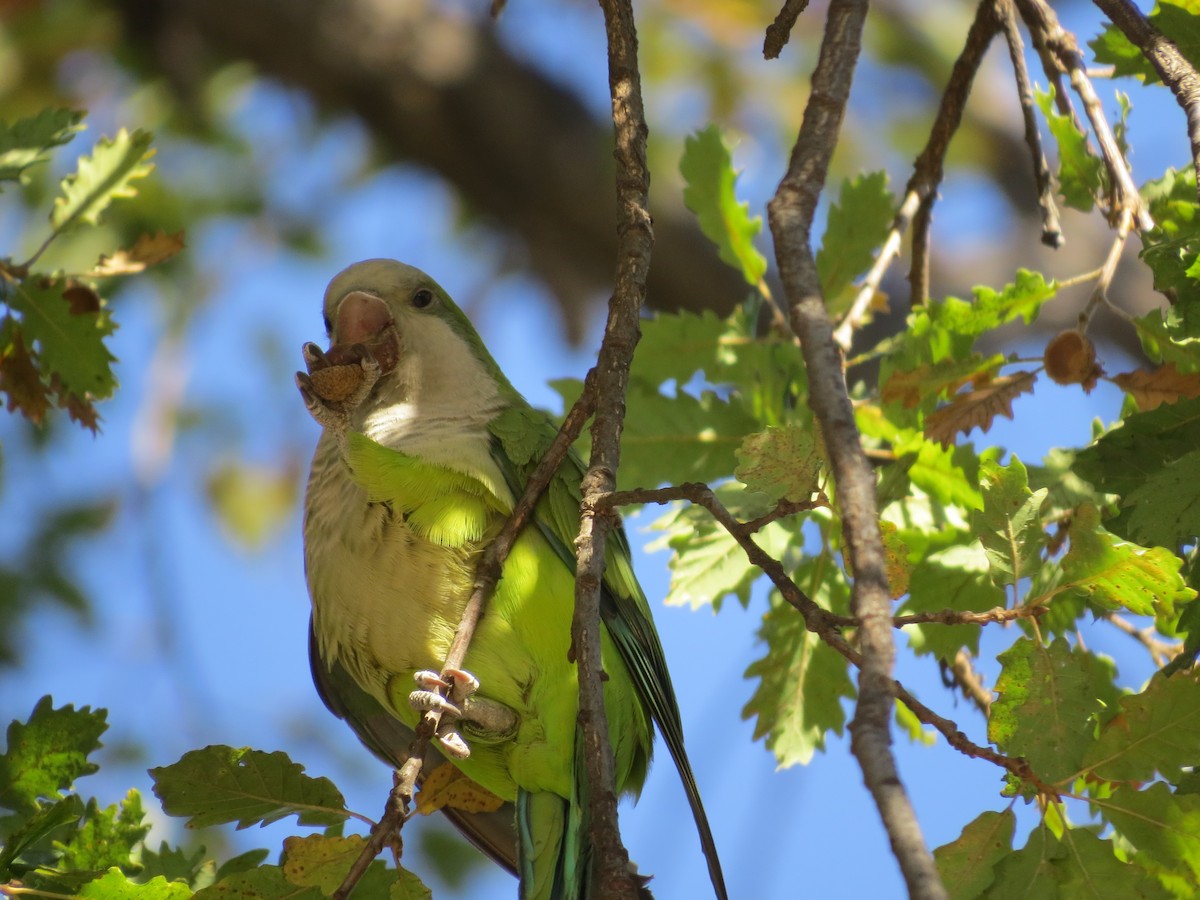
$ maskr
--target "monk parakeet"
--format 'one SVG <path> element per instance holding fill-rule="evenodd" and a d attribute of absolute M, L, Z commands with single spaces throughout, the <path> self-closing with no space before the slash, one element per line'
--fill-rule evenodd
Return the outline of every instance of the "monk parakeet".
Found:
<path fill-rule="evenodd" d="M 436 682 L 472 586 L 477 557 L 501 528 L 556 429 L 511 386 L 460 309 L 427 274 L 394 260 L 376 259 L 353 264 L 334 278 L 324 296 L 324 317 L 332 349 L 303 348 L 308 371 L 296 379 L 310 413 L 324 427 L 313 460 L 306 498 L 304 525 L 306 575 L 312 602 L 310 649 L 313 676 L 324 700 L 378 756 L 397 766 Z M 578 686 L 569 651 L 582 464 L 573 454 L 561 468 L 507 557 L 499 586 L 484 610 L 461 672 L 448 673 L 461 704 L 444 717 L 440 749 L 464 774 L 510 804 L 498 814 L 447 813 L 480 847 L 519 875 L 521 900 L 585 897 L 589 854 L 584 825 L 585 776 L 576 755 Z M 648 604 L 633 574 L 626 536 L 619 530 L 610 538 L 602 597 L 605 698 L 618 791 L 638 794 L 648 769 L 656 722 L 683 781 L 718 898 L 727 897 L 715 846 L 684 746 L 679 710 Z"/>

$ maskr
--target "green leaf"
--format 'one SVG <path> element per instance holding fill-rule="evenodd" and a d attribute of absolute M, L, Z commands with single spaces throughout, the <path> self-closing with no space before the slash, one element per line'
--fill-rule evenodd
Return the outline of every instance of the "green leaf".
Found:
<path fill-rule="evenodd" d="M 987 556 L 978 543 L 964 546 L 953 546 L 929 555 L 914 568 L 909 583 L 909 596 L 899 613 L 936 612 L 948 608 L 958 611 L 985 611 L 1004 605 L 1004 592 L 991 580 Z M 953 660 L 959 649 L 966 648 L 974 655 L 978 654 L 981 625 L 926 624 L 904 626 L 914 651 L 920 654 L 930 653 L 945 661 Z"/>
<path fill-rule="evenodd" d="M 1169 169 L 1161 179 L 1147 183 L 1141 191 L 1155 225 L 1143 234 L 1140 257 L 1152 271 L 1155 289 L 1171 297 L 1175 324 L 1184 337 L 1200 337 L 1200 217 L 1194 172 L 1190 167 L 1183 170 Z"/>
<path fill-rule="evenodd" d="M 807 500 L 817 490 L 822 461 L 815 435 L 811 429 L 795 425 L 787 425 L 748 435 L 735 453 L 739 463 L 733 474 L 751 490 L 761 493 L 774 502 L 782 498 L 797 501 Z"/>
<path fill-rule="evenodd" d="M 1085 768 L 1096 777 L 1115 782 L 1141 782 L 1151 780 L 1156 771 L 1169 781 L 1176 782 L 1183 778 L 1183 769 L 1196 765 L 1200 757 L 1200 676 L 1193 670 L 1166 677 L 1157 673 L 1140 693 L 1121 697 L 1119 701 L 1120 712 L 1105 723 L 1096 742 L 1089 750 L 1084 760 Z"/>
<path fill-rule="evenodd" d="M 1010 808 L 1002 812 L 986 811 L 966 826 L 956 840 L 934 850 L 934 856 L 942 881 L 953 900 L 977 898 L 994 880 L 993 868 L 999 860 L 1011 852 L 1016 817 Z"/>
<path fill-rule="evenodd" d="M 789 605 L 777 600 L 763 618 L 758 636 L 767 644 L 766 654 L 747 668 L 745 678 L 759 678 L 758 686 L 741 713 L 745 720 L 757 715 L 753 739 L 766 738 L 766 746 L 774 755 L 779 768 L 808 763 L 817 749 L 824 749 L 826 734 L 832 730 L 841 735 L 845 724 L 845 711 L 841 704 L 842 699 L 853 699 L 856 694 L 845 659 L 805 627 L 803 617 Z"/>
<path fill-rule="evenodd" d="M 1113 610 L 1124 608 L 1135 614 L 1158 617 L 1165 621 L 1173 620 L 1176 606 L 1196 597 L 1196 592 L 1186 585 L 1180 573 L 1182 560 L 1161 547 L 1147 549 L 1118 540 L 1099 525 L 1099 510 L 1088 502 L 1077 509 L 1069 526 L 1070 549 L 1062 561 L 1063 572 L 1069 583 L 1060 587 L 1073 590 L 1104 609 Z"/>
<path fill-rule="evenodd" d="M 1019 579 L 1036 574 L 1042 563 L 1040 553 L 1045 544 L 1046 536 L 1040 517 L 1040 507 L 1048 492 L 1045 488 L 1035 492 L 1029 491 L 1027 471 L 1020 460 L 1014 454 L 1009 466 L 1001 466 L 993 460 L 984 460 L 981 465 L 981 484 L 983 496 L 983 509 L 972 514 L 972 525 L 987 554 L 993 581 L 999 586 L 1015 585 Z"/>
<path fill-rule="evenodd" d="M 840 296 L 856 276 L 868 269 L 872 263 L 875 250 L 885 239 L 895 213 L 895 201 L 887 186 L 887 172 L 876 172 L 845 180 L 842 185 L 838 202 L 831 206 L 816 263 L 823 293 L 834 315 L 849 305 L 849 301 L 838 302 Z"/>
<path fill-rule="evenodd" d="M 767 262 L 754 246 L 754 239 L 761 229 L 761 217 L 748 218 L 748 204 L 738 202 L 734 189 L 737 175 L 733 167 L 731 149 L 720 129 L 715 124 L 686 138 L 684 153 L 680 163 L 680 171 L 685 181 L 684 202 L 696 215 L 703 233 L 716 244 L 722 260 L 740 271 L 749 285 L 756 287 L 766 272 Z"/>
<path fill-rule="evenodd" d="M 1200 445 L 1200 398 L 1163 405 L 1151 411 L 1130 415 L 1118 426 L 1076 455 L 1075 471 L 1102 492 L 1122 495 L 1122 514 L 1106 523 L 1107 530 L 1143 546 L 1158 545 L 1173 549 L 1191 541 L 1200 531 L 1200 511 L 1192 478 L 1200 465 L 1200 455 L 1193 449 Z"/>
<path fill-rule="evenodd" d="M 185 754 L 176 764 L 149 771 L 155 782 L 154 791 L 169 815 L 190 817 L 187 826 L 196 828 L 236 821 L 239 829 L 258 823 L 269 824 L 294 813 L 302 825 L 331 825 L 341 822 L 348 814 L 341 794 L 329 779 L 305 776 L 303 766 L 293 762 L 282 752 L 268 753 L 250 749 L 214 745 Z"/>
<path fill-rule="evenodd" d="M 107 729 L 106 710 L 100 709 L 94 712 L 86 706 L 76 710 L 72 704 L 54 710 L 51 696 L 40 698 L 27 723 L 13 722 L 7 731 L 7 750 L 0 758 L 0 805 L 22 812 L 33 812 L 39 799 L 55 797 L 59 791 L 69 789 L 77 778 L 96 772 L 99 767 L 86 758 L 101 745 L 98 737 Z"/>
<path fill-rule="evenodd" d="M 1152 309 L 1143 316 L 1132 319 L 1143 349 L 1149 358 L 1159 363 L 1173 363 L 1181 373 L 1194 373 L 1200 370 L 1200 337 L 1187 334 L 1187 327 L 1176 309 L 1172 307 L 1166 310 Z"/>
<path fill-rule="evenodd" d="M 698 398 L 684 392 L 668 398 L 644 383 L 631 381 L 627 410 L 621 441 L 621 464 L 618 476 L 620 488 L 647 487 L 683 481 L 711 481 L 732 475 L 736 462 L 735 453 L 745 435 L 758 429 L 758 423 L 740 404 L 723 401 L 715 392 L 706 391 Z"/>
<path fill-rule="evenodd" d="M 638 378 L 657 386 L 672 378 L 681 385 L 690 381 L 697 371 L 704 371 L 711 381 L 716 381 L 721 368 L 738 346 L 748 344 L 751 339 L 731 335 L 728 322 L 719 318 L 710 309 L 698 314 L 688 312 L 659 313 L 641 322 L 642 336 L 637 345 L 631 370 L 631 378 Z"/>
<path fill-rule="evenodd" d="M 318 888 L 297 886 L 286 880 L 282 868 L 275 866 L 261 866 L 247 871 L 234 873 L 195 893 L 194 900 L 323 900 L 324 896 Z"/>
<path fill-rule="evenodd" d="M 187 884 L 195 889 L 199 887 L 198 880 L 207 877 L 210 884 L 216 868 L 214 862 L 208 858 L 206 849 L 202 846 L 191 848 L 173 847 L 161 840 L 158 851 L 145 846 L 140 850 L 139 859 L 142 868 L 137 877 L 143 880 L 159 876 L 169 881 L 179 881 Z M 268 851 L 254 851 L 260 854 L 257 862 L 262 862 Z"/>
<path fill-rule="evenodd" d="M 102 809 L 94 798 L 88 801 L 83 826 L 66 841 L 56 842 L 56 847 L 63 853 L 56 867 L 63 870 L 107 870 L 112 867 L 129 868 L 133 851 L 144 839 L 150 829 L 150 824 L 146 821 L 140 795 L 136 790 L 131 790 L 119 806 L 115 805 Z"/>
<path fill-rule="evenodd" d="M 1200 495 L 1195 489 L 1200 477 L 1200 450 L 1194 450 L 1174 460 L 1170 461 L 1150 480 L 1123 496 L 1122 505 L 1129 513 L 1124 519 L 1129 534 L 1135 536 L 1139 543 L 1175 549 L 1194 542 L 1200 535 Z"/>
<path fill-rule="evenodd" d="M 3 843 L 0 847 L 0 882 L 8 881 L 14 875 L 19 875 L 34 863 L 23 859 L 26 853 L 44 856 L 53 836 L 78 822 L 85 813 L 84 804 L 77 795 L 71 794 L 52 803 L 40 805 L 23 823 L 18 824 L 19 817 L 11 817 L 7 821 L 1 820 L 0 834 L 3 838 Z"/>
<path fill-rule="evenodd" d="M 1054 89 L 1052 85 L 1049 92 L 1036 91 L 1036 100 L 1046 119 L 1050 131 L 1058 145 L 1059 165 L 1059 188 L 1066 205 L 1085 211 L 1090 211 L 1094 204 L 1094 198 L 1102 195 L 1105 189 L 1106 177 L 1102 161 L 1089 151 L 1087 136 L 1069 115 L 1059 114 L 1054 107 Z"/>
<path fill-rule="evenodd" d="M 103 341 L 115 330 L 107 308 L 101 305 L 98 309 L 73 309 L 61 283 L 42 285 L 31 279 L 19 285 L 11 283 L 3 298 L 21 317 L 22 329 L 27 340 L 36 341 L 38 355 L 46 375 L 56 375 L 68 391 L 82 398 L 88 395 L 100 399 L 109 397 L 117 384 L 110 365 L 115 360 Z"/>
<path fill-rule="evenodd" d="M 1200 877 L 1200 795 L 1174 794 L 1165 783 L 1158 782 L 1143 790 L 1127 786 L 1117 787 L 1108 798 L 1092 800 L 1092 807 L 1141 853 L 1169 871 L 1187 874 L 1194 885 Z"/>
<path fill-rule="evenodd" d="M 48 108 L 41 111 L 35 116 L 18 120 L 12 123 L 0 122 L 0 182 L 9 181 L 23 183 L 25 179 L 25 170 L 31 166 L 47 159 L 49 150 L 70 141 L 80 129 L 83 112 L 59 108 Z"/>
<path fill-rule="evenodd" d="M 421 881 L 419 877 L 410 871 L 402 868 L 398 871 L 396 880 L 392 883 L 389 893 L 389 900 L 430 900 L 433 892 Z"/>
<path fill-rule="evenodd" d="M 1114 77 L 1130 76 L 1139 78 L 1147 85 L 1160 82 L 1158 74 L 1150 62 L 1115 25 L 1108 24 L 1096 39 L 1088 43 L 1095 53 L 1096 62 L 1114 66 Z M 1157 2 L 1149 17 L 1151 23 L 1177 46 L 1183 55 L 1193 66 L 1200 67 L 1200 22 L 1193 3 L 1189 5 Z"/>
<path fill-rule="evenodd" d="M 671 574 L 669 590 L 664 602 L 668 605 L 689 605 L 694 610 L 710 603 L 716 611 L 726 596 L 734 595 L 744 607 L 748 605 L 751 585 L 762 574 L 758 567 L 750 563 L 740 545 L 704 508 L 690 504 L 678 504 L 650 525 L 652 530 L 663 532 L 663 537 L 653 542 L 647 549 L 671 548 L 673 554 L 669 564 Z M 769 512 L 770 506 L 762 502 L 761 496 L 750 494 L 737 484 L 726 482 L 715 489 L 716 496 L 736 517 L 749 519 Z M 767 525 L 756 533 L 755 542 L 767 552 L 779 560 L 796 537 L 792 528 L 779 520 Z"/>
<path fill-rule="evenodd" d="M 1095 719 L 1101 712 L 1106 702 L 1116 701 L 1112 668 L 1105 661 L 1077 649 L 1071 650 L 1064 638 L 1057 638 L 1047 647 L 1027 638 L 1021 638 L 997 657 L 1003 667 L 996 684 L 999 697 L 992 706 L 987 736 L 1008 755 L 1026 757 L 1036 775 L 1045 782 L 1055 784 L 1073 777 L 1082 769 L 1085 754 L 1090 750 Z"/>
<path fill-rule="evenodd" d="M 1141 868 L 1117 858 L 1113 841 L 1100 838 L 1089 828 L 1068 828 L 1063 831 L 1061 839 L 1055 837 L 1046 826 L 1035 828 L 1024 848 L 1000 859 L 995 868 L 995 881 L 983 896 L 992 900 L 1017 896 L 1025 900 L 1056 900 L 1060 898 L 1094 898 L 1100 900 L 1167 899 L 1169 893 Z"/>
<path fill-rule="evenodd" d="M 131 186 L 132 180 L 147 176 L 154 167 L 147 161 L 155 154 L 150 146 L 153 135 L 140 129 L 131 133 L 122 128 L 113 139 L 103 138 L 94 146 L 92 155 L 81 157 L 77 166 L 77 171 L 62 181 L 62 195 L 55 202 L 50 221 L 57 233 L 62 233 L 81 223 L 96 225 L 101 214 L 114 199 L 134 196 L 136 192 Z"/>
<path fill-rule="evenodd" d="M 178 882 L 169 882 L 160 876 L 156 877 L 145 883 L 138 883 L 131 880 L 118 868 L 110 868 L 103 877 L 87 883 L 78 891 L 78 896 L 90 900 L 185 900 L 193 895 L 188 885 Z"/>

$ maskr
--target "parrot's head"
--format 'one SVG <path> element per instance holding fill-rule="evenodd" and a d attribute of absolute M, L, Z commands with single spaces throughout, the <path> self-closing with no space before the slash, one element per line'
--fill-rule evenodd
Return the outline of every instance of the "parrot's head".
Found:
<path fill-rule="evenodd" d="M 372 351 L 383 373 L 373 393 L 374 405 L 417 404 L 427 408 L 440 404 L 444 408 L 464 405 L 457 402 L 495 398 L 508 384 L 468 319 L 442 288 L 422 270 L 391 259 L 372 259 L 352 264 L 333 278 L 325 293 L 323 311 L 333 357 L 345 348 L 360 344 Z"/>

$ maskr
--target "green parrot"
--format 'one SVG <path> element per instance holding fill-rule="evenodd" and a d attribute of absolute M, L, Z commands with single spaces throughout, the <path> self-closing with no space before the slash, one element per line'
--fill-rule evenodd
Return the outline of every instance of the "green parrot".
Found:
<path fill-rule="evenodd" d="M 440 672 L 473 584 L 477 557 L 500 530 L 556 429 L 511 386 L 460 309 L 429 275 L 395 260 L 375 259 L 353 264 L 333 278 L 324 296 L 324 317 L 331 344 L 328 354 L 310 343 L 303 350 L 308 372 L 296 376 L 306 406 L 323 429 L 312 463 L 304 515 L 305 567 L 311 600 L 310 659 L 317 688 L 327 706 L 350 724 L 367 747 L 394 766 L 399 765 L 423 710 L 442 707 L 444 720 L 425 770 L 441 756 L 507 804 L 496 814 L 444 810 L 479 847 L 519 876 L 521 900 L 571 900 L 587 896 L 589 853 L 584 820 L 585 775 L 577 753 L 578 685 L 570 645 L 582 463 L 573 453 L 562 466 L 511 550 L 500 581 L 476 629 L 462 671 Z M 633 574 L 627 540 L 619 528 L 609 541 L 602 595 L 604 695 L 619 792 L 638 794 L 648 771 L 656 722 L 685 786 L 716 895 L 725 900 L 726 892 L 714 841 L 683 743 L 679 711 L 649 606 Z M 440 682 L 452 688 L 446 701 L 431 690 Z"/>

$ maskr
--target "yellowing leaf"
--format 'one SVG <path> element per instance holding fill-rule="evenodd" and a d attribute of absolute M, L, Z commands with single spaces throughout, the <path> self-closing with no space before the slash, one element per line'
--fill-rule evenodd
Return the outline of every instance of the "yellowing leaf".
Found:
<path fill-rule="evenodd" d="M 880 520 L 880 525 L 884 547 L 886 571 L 891 599 L 898 599 L 907 593 L 913 565 L 908 561 L 909 548 L 897 532 L 897 526 L 890 521 Z"/>
<path fill-rule="evenodd" d="M 330 896 L 341 884 L 354 861 L 362 851 L 365 841 L 361 836 L 332 837 L 319 834 L 303 837 L 289 837 L 284 840 L 286 859 L 282 866 L 284 877 L 292 884 L 302 887 L 318 887 L 325 896 Z"/>
<path fill-rule="evenodd" d="M 957 395 L 951 403 L 935 411 L 927 417 L 924 430 L 927 437 L 947 447 L 954 443 L 957 433 L 966 434 L 977 426 L 986 433 L 997 414 L 1012 418 L 1012 401 L 1020 394 L 1031 391 L 1037 375 L 1027 370 L 1010 375 L 999 377 L 971 391 Z"/>
<path fill-rule="evenodd" d="M 497 811 L 503 804 L 503 800 L 475 782 L 450 763 L 443 763 L 432 771 L 425 780 L 416 798 L 418 813 L 428 815 L 443 808 L 457 809 L 472 813 Z"/>
<path fill-rule="evenodd" d="M 294 469 L 288 465 L 278 469 L 238 462 L 231 462 L 220 465 L 210 476 L 207 483 L 208 495 L 222 525 L 233 538 L 253 549 L 259 548 L 275 535 L 287 520 L 295 506 L 298 481 Z"/>
<path fill-rule="evenodd" d="M 1134 371 L 1113 376 L 1112 381 L 1133 397 L 1139 409 L 1143 411 L 1152 410 L 1164 403 L 1172 403 L 1184 398 L 1190 399 L 1200 397 L 1200 373 L 1180 373 L 1174 364 L 1169 362 L 1153 370 L 1139 369 Z"/>
<path fill-rule="evenodd" d="M 795 425 L 771 427 L 765 431 L 749 435 L 743 441 L 736 453 L 739 464 L 733 474 L 751 490 L 758 491 L 773 500 L 784 498 L 795 501 L 807 500 L 817 489 L 821 463 L 817 441 L 812 430 Z"/>
<path fill-rule="evenodd" d="M 95 277 L 106 277 L 139 273 L 176 255 L 184 248 L 184 231 L 168 234 L 160 230 L 155 234 L 142 234 L 132 247 L 126 250 L 121 250 L 112 255 L 102 255 L 94 268 L 89 274 Z"/>
<path fill-rule="evenodd" d="M 1183 560 L 1161 547 L 1147 549 L 1117 539 L 1100 526 L 1098 509 L 1092 504 L 1083 504 L 1073 517 L 1069 529 L 1071 547 L 1062 561 L 1063 572 L 1069 583 L 1059 587 L 1080 591 L 1090 600 L 1105 609 L 1114 610 L 1122 607 L 1137 615 L 1158 616 L 1164 620 L 1173 619 L 1176 606 L 1195 597 L 1195 591 L 1188 587 L 1179 573 Z"/>

